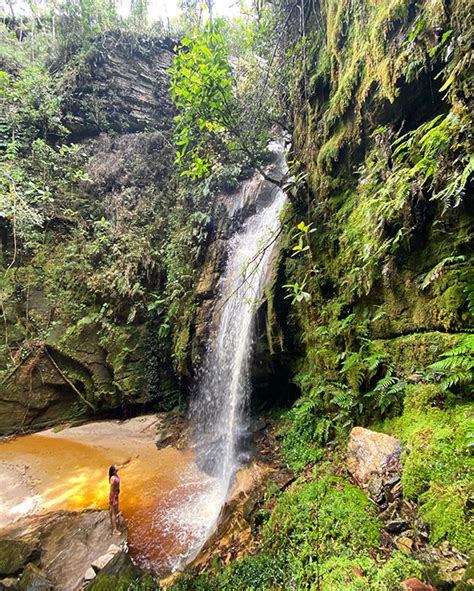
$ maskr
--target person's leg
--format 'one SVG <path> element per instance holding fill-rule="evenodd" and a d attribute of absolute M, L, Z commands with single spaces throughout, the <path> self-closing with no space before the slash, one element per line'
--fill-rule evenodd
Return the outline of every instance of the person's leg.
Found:
<path fill-rule="evenodd" d="M 112 522 L 113 534 L 120 534 L 120 532 L 118 529 L 117 525 L 117 521 L 118 505 L 111 505 L 111 516 Z"/>

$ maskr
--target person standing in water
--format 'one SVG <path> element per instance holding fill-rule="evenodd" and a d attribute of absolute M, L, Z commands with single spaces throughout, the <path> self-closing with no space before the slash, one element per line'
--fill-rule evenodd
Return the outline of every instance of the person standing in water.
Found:
<path fill-rule="evenodd" d="M 111 465 L 109 469 L 109 481 L 110 487 L 109 496 L 110 514 L 112 529 L 114 535 L 120 535 L 120 532 L 117 526 L 117 522 L 119 511 L 120 478 L 117 471 L 127 465 L 131 461 L 129 460 L 122 465 L 118 466 L 115 464 Z"/>

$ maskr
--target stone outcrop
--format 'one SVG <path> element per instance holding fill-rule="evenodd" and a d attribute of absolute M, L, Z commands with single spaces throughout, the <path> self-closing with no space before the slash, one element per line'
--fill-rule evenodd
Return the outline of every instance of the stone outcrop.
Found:
<path fill-rule="evenodd" d="M 66 108 L 70 114 L 67 123 L 75 136 L 94 135 L 101 131 L 132 132 L 141 131 L 148 127 L 169 126 L 172 122 L 173 112 L 172 103 L 168 92 L 169 78 L 168 70 L 172 64 L 174 42 L 169 39 L 141 38 L 126 32 L 107 32 L 96 42 L 93 50 L 87 54 L 83 68 L 77 72 L 71 85 L 65 90 Z"/>
<path fill-rule="evenodd" d="M 0 575 L 19 576 L 16 583 L 19 589 L 45 591 L 53 588 L 57 591 L 74 591 L 81 588 L 89 574 L 90 567 L 94 568 L 94 574 L 107 566 L 117 554 L 121 554 L 126 545 L 127 533 L 125 524 L 121 524 L 122 533 L 120 537 L 112 535 L 108 511 L 85 511 L 80 513 L 68 512 L 59 512 L 27 518 L 10 529 L 0 541 Z M 7 568 L 2 566 L 4 558 L 11 566 Z"/>

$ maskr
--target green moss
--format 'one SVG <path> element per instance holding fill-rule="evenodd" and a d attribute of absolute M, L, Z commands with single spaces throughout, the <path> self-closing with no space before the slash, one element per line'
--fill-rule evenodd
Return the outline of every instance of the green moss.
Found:
<path fill-rule="evenodd" d="M 474 545 L 472 534 L 474 523 L 474 515 L 472 511 L 472 503 L 474 499 L 474 484 L 471 476 L 471 479 L 449 485 L 432 483 L 428 491 L 422 494 L 419 499 L 420 507 L 420 514 L 430 527 L 430 540 L 434 545 L 446 539 L 463 551 L 474 551 Z"/>
<path fill-rule="evenodd" d="M 446 351 L 454 347 L 461 340 L 461 335 L 454 334 L 454 335 L 433 331 L 399 336 L 394 338 L 386 339 L 378 339 L 374 340 L 374 346 L 381 351 L 390 357 L 391 361 L 403 370 L 408 373 L 421 370 L 437 360 Z"/>
<path fill-rule="evenodd" d="M 379 545 L 381 524 L 367 498 L 359 489 L 334 477 L 324 477 L 318 480 L 294 485 L 290 491 L 284 493 L 272 513 L 263 533 L 265 546 L 274 550 L 283 550 L 296 554 L 300 563 L 311 562 L 313 556 L 319 556 L 320 560 L 335 554 L 350 556 L 364 550 L 376 549 Z"/>
<path fill-rule="evenodd" d="M 0 576 L 12 575 L 24 568 L 26 564 L 36 557 L 38 546 L 38 540 L 4 539 L 0 541 Z"/>
<path fill-rule="evenodd" d="M 174 591 L 194 590 L 199 591 L 260 591 L 292 589 L 314 590 L 317 580 L 326 591 L 338 591 L 342 589 L 349 591 L 397 591 L 402 581 L 411 576 L 422 576 L 421 564 L 396 550 L 387 561 L 381 561 L 376 555 L 380 542 L 381 523 L 376 516 L 374 508 L 360 490 L 338 478 L 320 475 L 318 480 L 297 483 L 289 490 L 279 496 L 263 529 L 263 546 L 258 554 L 241 559 L 211 573 L 198 576 L 183 576 L 170 588 Z"/>
<path fill-rule="evenodd" d="M 399 591 L 401 582 L 411 577 L 423 578 L 423 569 L 421 564 L 416 560 L 399 551 L 394 551 L 386 563 L 380 564 L 370 556 L 364 556 L 350 559 L 337 557 L 336 556 L 321 565 L 320 575 L 323 589 L 334 591 L 344 589 L 344 591 Z"/>
<path fill-rule="evenodd" d="M 413 388 L 407 401 L 407 406 L 402 416 L 385 422 L 381 429 L 400 438 L 405 447 L 402 457 L 403 466 L 402 483 L 405 497 L 418 502 L 420 515 L 429 524 L 433 543 L 446 539 L 462 550 L 472 550 L 472 541 L 468 534 L 472 529 L 472 511 L 469 500 L 473 494 L 474 470 L 474 463 L 468 447 L 468 438 L 473 429 L 474 405 L 466 403 L 443 409 L 424 406 L 423 402 L 436 394 L 436 388 L 424 386 L 420 388 L 420 400 L 416 396 L 416 389 Z"/>
<path fill-rule="evenodd" d="M 281 450 L 283 458 L 291 469 L 295 471 L 300 471 L 307 465 L 321 459 L 323 453 L 322 449 L 315 440 L 314 428 L 309 427 L 309 431 L 302 430 L 302 425 L 288 418 L 286 426 L 281 429 L 280 434 L 283 439 Z"/>

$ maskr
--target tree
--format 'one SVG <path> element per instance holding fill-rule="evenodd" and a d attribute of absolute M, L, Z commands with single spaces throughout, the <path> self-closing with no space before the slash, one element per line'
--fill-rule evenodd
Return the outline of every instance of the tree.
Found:
<path fill-rule="evenodd" d="M 254 44 L 257 38 L 254 28 L 241 21 L 233 23 L 219 19 L 213 21 L 209 19 L 201 31 L 195 30 L 193 35 L 184 39 L 178 47 L 174 64 L 171 70 L 171 93 L 179 112 L 175 119 L 175 141 L 178 148 L 177 162 L 183 174 L 195 178 L 201 178 L 210 172 L 213 165 L 224 160 L 231 152 L 240 152 L 251 165 L 256 168 L 270 181 L 277 182 L 266 174 L 262 167 L 261 156 L 266 149 L 275 103 L 271 87 L 272 78 L 268 75 L 264 60 L 253 55 Z M 232 46 L 232 58 L 229 53 L 228 46 Z"/>
<path fill-rule="evenodd" d="M 219 31 L 219 23 L 208 22 L 201 32 L 195 31 L 194 35 L 183 39 L 178 49 L 171 75 L 171 90 L 173 99 L 179 110 L 179 114 L 175 118 L 175 141 L 178 148 L 177 155 L 177 163 L 183 170 L 183 174 L 199 179 L 208 173 L 212 160 L 217 158 L 219 150 L 228 138 L 228 132 L 235 128 L 237 122 L 235 105 L 232 93 L 233 78 L 231 68 L 222 35 Z"/>

